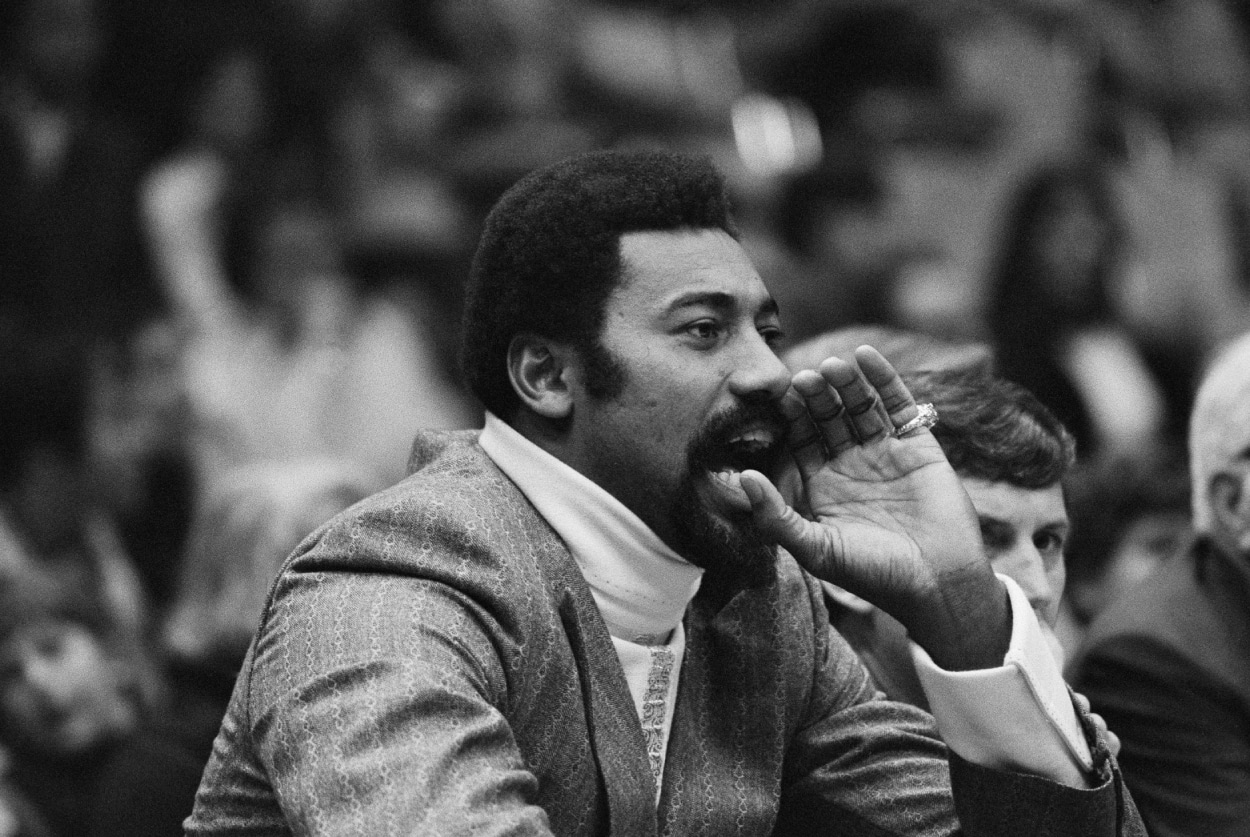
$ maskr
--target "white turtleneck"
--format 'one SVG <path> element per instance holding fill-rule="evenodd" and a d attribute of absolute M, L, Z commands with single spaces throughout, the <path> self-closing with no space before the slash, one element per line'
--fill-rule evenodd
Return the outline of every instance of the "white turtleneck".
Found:
<path fill-rule="evenodd" d="M 703 571 L 679 556 L 633 513 L 599 485 L 535 445 L 503 421 L 488 413 L 479 443 L 500 469 L 515 483 L 566 544 L 586 580 L 612 639 L 643 729 L 658 794 L 685 644 L 683 614 L 700 586 Z"/>
<path fill-rule="evenodd" d="M 564 541 L 583 574 L 611 635 L 642 725 L 658 793 L 685 643 L 682 616 L 699 588 L 703 572 L 673 551 L 630 510 L 596 483 L 531 442 L 489 412 L 479 442 L 486 453 L 518 487 Z M 1081 787 L 1093 763 L 1061 675 L 1024 593 L 1009 577 L 1000 574 L 1012 602 L 1013 628 L 1009 652 L 1001 667 L 970 672 L 948 672 L 940 669 L 916 643 L 911 643 L 913 658 L 939 729 L 948 745 L 967 760 L 986 766 L 1029 773 Z"/>

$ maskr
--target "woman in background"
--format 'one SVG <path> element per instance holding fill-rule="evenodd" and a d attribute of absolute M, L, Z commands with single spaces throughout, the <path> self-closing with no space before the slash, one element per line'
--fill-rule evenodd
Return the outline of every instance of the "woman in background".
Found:
<path fill-rule="evenodd" d="M 1044 166 L 1019 188 L 1010 211 L 1002 253 L 989 286 L 987 323 L 1001 374 L 1031 390 L 1074 433 L 1082 457 L 1147 450 L 1165 430 L 1168 419 L 1164 383 L 1149 366 L 1142 348 L 1117 316 L 1116 297 L 1131 265 L 1127 233 L 1105 171 L 1091 162 Z"/>

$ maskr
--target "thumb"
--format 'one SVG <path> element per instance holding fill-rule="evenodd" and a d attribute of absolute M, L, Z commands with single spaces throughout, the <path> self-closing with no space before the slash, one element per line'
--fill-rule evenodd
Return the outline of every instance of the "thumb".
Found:
<path fill-rule="evenodd" d="M 800 562 L 807 570 L 822 578 L 828 556 L 832 554 L 826 541 L 828 530 L 805 519 L 787 504 L 775 486 L 760 471 L 746 470 L 740 473 L 741 486 L 750 501 L 754 520 L 761 533 L 768 539 L 784 548 Z"/>

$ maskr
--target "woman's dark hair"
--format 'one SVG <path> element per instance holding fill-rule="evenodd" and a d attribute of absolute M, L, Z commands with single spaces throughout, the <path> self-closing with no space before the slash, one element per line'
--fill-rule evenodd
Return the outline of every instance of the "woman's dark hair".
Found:
<path fill-rule="evenodd" d="M 989 327 L 1001 353 L 1022 341 L 1035 345 L 1040 341 L 1050 342 L 1067 323 L 1097 321 L 1110 315 L 1108 280 L 1122 255 L 1125 236 L 1124 223 L 1117 210 L 1109 180 L 1097 163 L 1083 161 L 1070 164 L 1043 166 L 1022 183 L 1009 207 L 1001 253 L 991 275 L 988 304 Z M 1091 267 L 1086 295 L 1075 304 L 1057 300 L 1051 285 L 1053 279 L 1039 262 L 1035 241 L 1038 228 L 1057 212 L 1063 211 L 1062 201 L 1071 194 L 1086 200 L 1096 216 L 1107 224 L 1108 237 Z"/>
<path fill-rule="evenodd" d="M 719 228 L 736 237 L 723 178 L 707 159 L 655 151 L 601 151 L 575 157 L 527 175 L 505 193 L 488 215 L 469 275 L 459 359 L 468 386 L 488 410 L 508 421 L 520 404 L 507 373 L 507 352 L 512 339 L 523 332 L 567 343 L 591 359 L 596 355 L 605 302 L 620 277 L 620 235 L 640 231 Z"/>
<path fill-rule="evenodd" d="M 1002 376 L 1023 384 L 1056 413 L 1082 445 L 1092 450 L 1097 442 L 1092 421 L 1083 398 L 1060 360 L 1065 335 L 1073 330 L 1110 321 L 1114 316 L 1109 293 L 1109 283 L 1123 256 L 1126 226 L 1115 205 L 1113 190 L 1105 170 L 1095 162 L 1046 165 L 1022 184 L 1011 207 L 1001 256 L 990 278 L 987 302 L 987 325 Z M 1062 274 L 1046 264 L 1035 243 L 1040 228 L 1065 210 L 1064 202 L 1074 198 L 1084 201 L 1105 230 L 1096 255 L 1079 276 L 1069 268 Z"/>

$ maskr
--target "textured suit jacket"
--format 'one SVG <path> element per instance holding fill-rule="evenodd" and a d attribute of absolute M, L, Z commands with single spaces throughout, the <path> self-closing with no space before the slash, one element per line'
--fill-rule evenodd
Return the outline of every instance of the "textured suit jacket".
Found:
<path fill-rule="evenodd" d="M 1250 833 L 1250 568 L 1244 560 L 1222 554 L 1200 541 L 1114 605 L 1096 621 L 1074 666 L 1076 688 L 1087 695 L 1123 742 L 1119 757 L 1127 782 L 1154 837 L 1242 837 Z"/>
<path fill-rule="evenodd" d="M 1097 791 L 1072 790 L 1048 781 L 982 769 L 948 756 L 928 714 L 877 698 L 860 662 L 829 625 L 820 586 L 783 555 L 777 584 L 731 597 L 703 589 L 687 610 L 685 655 L 658 809 L 640 724 L 607 630 L 570 552 L 515 486 L 500 473 L 469 433 L 428 435 L 417 441 L 415 475 L 337 517 L 298 548 L 277 579 L 204 776 L 188 834 L 461 834 L 766 835 L 772 833 L 871 835 L 960 833 L 950 789 L 952 774 L 966 834 L 1099 834 L 1134 833 L 1134 812 L 1105 761 L 1106 780 Z"/>

